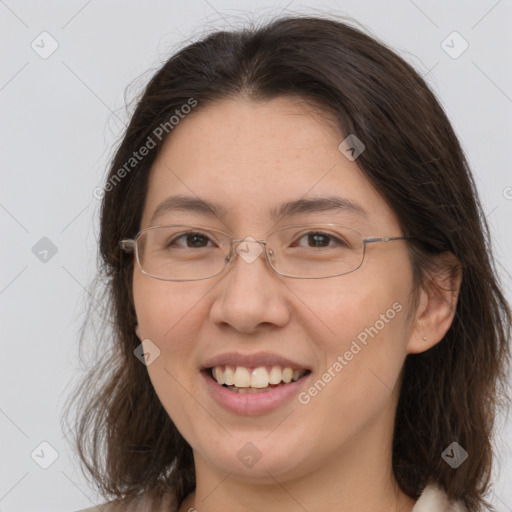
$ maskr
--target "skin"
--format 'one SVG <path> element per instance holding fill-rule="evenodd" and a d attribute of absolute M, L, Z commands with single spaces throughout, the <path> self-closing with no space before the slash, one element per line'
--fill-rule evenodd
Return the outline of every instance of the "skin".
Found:
<path fill-rule="evenodd" d="M 180 512 L 195 508 L 200 512 L 251 511 L 297 511 L 322 512 L 411 511 L 415 501 L 399 490 L 391 469 L 392 434 L 402 367 L 407 354 L 425 351 L 441 340 L 452 321 L 458 292 L 420 290 L 417 308 L 411 310 L 412 272 L 405 241 L 369 245 L 362 267 L 350 274 L 327 279 L 307 280 L 286 278 L 273 273 L 262 255 L 250 264 L 238 257 L 229 272 L 202 281 L 168 282 L 146 277 L 135 265 L 133 287 L 139 339 L 150 339 L 162 353 L 147 369 L 156 393 L 176 426 L 193 449 L 197 482 L 196 490 L 181 503 Z M 344 137 L 334 129 L 327 115 L 296 98 L 286 97 L 255 103 L 242 98 L 222 100 L 190 114 L 172 131 L 151 171 L 141 228 L 147 228 L 157 205 L 172 194 L 181 193 L 221 203 L 229 211 L 225 219 L 180 211 L 163 215 L 153 225 L 186 223 L 204 225 L 233 233 L 233 238 L 263 238 L 276 226 L 267 212 L 280 203 L 301 198 L 339 195 L 356 202 L 366 210 L 367 218 L 344 212 L 319 212 L 281 220 L 279 226 L 315 222 L 332 222 L 354 226 L 365 236 L 399 236 L 403 234 L 392 210 L 364 176 L 355 161 L 348 160 L 337 148 Z M 376 322 L 396 302 L 404 308 L 306 405 L 295 399 L 269 413 L 256 416 L 237 415 L 220 407 L 212 400 L 198 371 L 205 359 L 226 352 L 273 352 L 309 364 L 315 381 L 348 349 L 359 333 Z M 261 452 L 261 459 L 250 468 L 242 465 L 236 453 L 249 441 Z"/>

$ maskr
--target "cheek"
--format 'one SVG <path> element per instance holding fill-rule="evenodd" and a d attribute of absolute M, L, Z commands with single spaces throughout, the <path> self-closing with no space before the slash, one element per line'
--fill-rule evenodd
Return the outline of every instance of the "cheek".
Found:
<path fill-rule="evenodd" d="M 196 401 L 192 399 L 189 391 L 194 382 L 191 378 L 198 370 L 190 363 L 197 359 L 195 344 L 202 322 L 200 317 L 205 312 L 200 309 L 209 290 L 202 287 L 192 286 L 188 283 L 176 283 L 155 280 L 142 275 L 134 275 L 133 286 L 134 300 L 141 340 L 149 339 L 158 349 L 158 356 L 146 367 L 154 389 L 162 404 L 178 427 L 185 421 L 184 432 L 190 426 L 185 418 L 199 416 L 201 412 Z"/>
<path fill-rule="evenodd" d="M 134 277 L 133 287 L 135 308 L 139 327 L 140 338 L 150 340 L 158 347 L 159 355 L 153 364 L 148 365 L 148 372 L 157 392 L 163 387 L 168 388 L 174 381 L 173 377 L 181 382 L 191 372 L 198 369 L 191 367 L 191 362 L 197 360 L 197 340 L 204 321 L 205 295 L 209 292 L 209 287 L 200 287 L 193 283 L 179 283 L 160 281 L 139 275 Z M 174 395 L 170 392 L 169 397 Z"/>
<path fill-rule="evenodd" d="M 182 330 L 182 326 L 185 322 L 190 327 L 190 319 L 197 315 L 197 311 L 200 306 L 200 299 L 209 291 L 189 283 L 180 283 L 161 281 L 149 278 L 137 272 L 134 274 L 133 287 L 134 303 L 141 336 L 152 339 L 152 337 L 164 343 L 168 337 L 173 337 L 173 333 Z M 192 326 L 198 324 L 192 322 Z"/>
<path fill-rule="evenodd" d="M 323 403 L 337 404 L 344 412 L 332 410 L 329 414 L 337 416 L 352 415 L 372 415 L 384 406 L 396 384 L 406 356 L 407 336 L 407 305 L 409 298 L 411 282 L 410 266 L 407 258 L 398 258 L 384 266 L 368 265 L 359 271 L 311 286 L 301 285 L 295 289 L 297 295 L 304 298 L 313 314 L 307 316 L 312 319 L 309 324 L 303 324 L 303 328 L 316 335 L 313 348 L 323 354 L 320 378 L 304 397 L 304 401 L 317 401 L 317 408 Z M 322 400 L 315 399 L 320 394 L 324 395 Z"/>
<path fill-rule="evenodd" d="M 308 283 L 300 282 L 294 283 L 293 291 L 305 305 L 299 320 L 309 321 L 302 327 L 312 333 L 316 332 L 315 343 L 322 345 L 321 349 L 327 353 L 349 350 L 351 341 L 359 339 L 362 343 L 377 336 L 398 342 L 403 341 L 406 315 L 406 307 L 410 291 L 410 275 L 403 271 L 394 273 L 390 271 L 386 274 L 366 271 L 361 273 L 356 272 L 321 282 L 320 280 Z"/>

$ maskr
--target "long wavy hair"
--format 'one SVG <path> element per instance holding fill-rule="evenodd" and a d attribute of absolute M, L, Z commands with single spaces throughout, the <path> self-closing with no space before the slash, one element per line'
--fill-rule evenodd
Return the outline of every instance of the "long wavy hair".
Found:
<path fill-rule="evenodd" d="M 452 499 L 459 500 L 470 512 L 483 509 L 490 486 L 493 462 L 492 437 L 496 412 L 506 397 L 506 381 L 510 358 L 510 331 L 511 311 L 501 291 L 488 228 L 465 155 L 441 105 L 417 71 L 384 44 L 341 18 L 293 15 L 233 31 L 218 31 L 205 36 L 172 55 L 150 80 L 140 96 L 130 122 L 112 160 L 101 205 L 99 281 L 103 284 L 107 335 L 98 334 L 98 356 L 71 397 L 67 414 L 74 412 L 73 443 L 85 471 L 104 497 L 128 501 L 142 494 L 157 501 L 171 489 L 180 502 L 196 486 L 192 450 L 161 405 L 144 366 L 133 354 L 140 341 L 135 334 L 136 318 L 132 294 L 133 258 L 119 250 L 119 240 L 132 237 L 139 231 L 151 167 L 165 139 L 172 135 L 171 116 L 188 111 L 183 106 L 195 102 L 194 112 L 221 99 L 244 97 L 257 102 L 288 95 L 303 98 L 334 116 L 343 135 L 354 134 L 367 146 L 356 163 L 397 215 L 404 234 L 418 237 L 409 247 L 415 289 L 431 286 L 439 272 L 456 271 L 435 266 L 436 254 L 451 253 L 456 259 L 462 280 L 455 317 L 443 340 L 430 350 L 406 357 L 395 425 L 392 464 L 397 483 L 406 494 L 416 499 L 430 480 L 437 483 Z M 470 454 L 467 460 L 455 471 L 440 455 L 455 440 Z M 130 160 L 140 147 L 154 145 L 142 159 Z"/>

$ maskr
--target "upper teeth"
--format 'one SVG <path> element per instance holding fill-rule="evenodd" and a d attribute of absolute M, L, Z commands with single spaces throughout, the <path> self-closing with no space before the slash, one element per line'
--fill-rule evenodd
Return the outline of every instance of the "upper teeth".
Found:
<path fill-rule="evenodd" d="M 252 369 L 240 366 L 235 367 L 226 365 L 225 367 L 219 366 L 212 367 L 212 374 L 215 380 L 220 384 L 239 387 L 265 388 L 272 384 L 278 384 L 282 381 L 286 383 L 297 380 L 305 374 L 308 370 L 294 370 L 289 367 L 272 366 L 269 372 L 265 366 Z"/>

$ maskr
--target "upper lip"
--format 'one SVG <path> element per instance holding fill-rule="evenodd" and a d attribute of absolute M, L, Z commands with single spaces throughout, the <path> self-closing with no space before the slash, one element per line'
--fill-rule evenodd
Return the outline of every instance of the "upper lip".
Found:
<path fill-rule="evenodd" d="M 251 367 L 252 368 L 266 366 L 280 366 L 284 368 L 288 367 L 299 370 L 302 369 L 309 369 L 307 365 L 301 363 L 274 353 L 266 352 L 260 352 L 252 354 L 246 354 L 231 352 L 218 355 L 206 360 L 203 365 L 203 370 L 218 366 L 228 365 L 233 366 Z"/>

